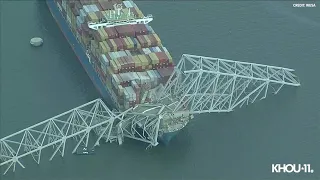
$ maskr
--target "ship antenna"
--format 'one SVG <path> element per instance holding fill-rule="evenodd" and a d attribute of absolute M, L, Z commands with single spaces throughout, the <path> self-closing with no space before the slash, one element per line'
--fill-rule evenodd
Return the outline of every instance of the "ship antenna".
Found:
<path fill-rule="evenodd" d="M 117 9 L 117 13 L 119 17 L 120 15 L 120 13 L 122 8 L 122 4 L 116 4 L 114 5 L 115 9 L 116 11 Z"/>

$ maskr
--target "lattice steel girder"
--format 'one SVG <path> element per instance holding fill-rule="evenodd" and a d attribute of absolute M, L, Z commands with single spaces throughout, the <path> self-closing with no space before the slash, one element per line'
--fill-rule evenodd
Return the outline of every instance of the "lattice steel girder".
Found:
<path fill-rule="evenodd" d="M 21 167 L 25 168 L 21 162 L 20 159 L 30 154 L 39 165 L 42 150 L 47 147 L 53 146 L 54 152 L 50 159 L 51 160 L 58 151 L 64 156 L 64 152 L 67 139 L 73 138 L 77 140 L 80 139 L 73 151 L 74 153 L 82 142 L 85 146 L 88 146 L 89 137 L 90 131 L 98 127 L 100 128 L 105 125 L 102 129 L 102 131 L 110 135 L 114 121 L 118 118 L 120 122 L 123 116 L 129 109 L 121 114 L 116 115 L 108 109 L 101 99 L 97 99 L 56 116 L 46 120 L 15 133 L 1 139 L 0 140 L 0 166 L 7 165 L 9 167 L 5 170 L 4 175 L 13 165 L 13 171 L 15 171 L 15 167 L 17 162 Z M 102 136 L 99 136 L 95 144 L 96 146 Z"/>
<path fill-rule="evenodd" d="M 275 94 L 280 90 L 283 85 L 300 86 L 300 84 L 296 76 L 293 74 L 294 70 L 286 68 L 265 65 L 252 63 L 234 61 L 230 60 L 192 55 L 184 54 L 171 76 L 158 97 L 157 101 L 160 102 L 165 98 L 170 98 L 177 102 L 176 104 L 175 111 L 185 106 L 189 107 L 191 113 L 220 112 L 227 112 L 232 111 L 236 106 L 241 106 L 246 102 L 253 102 L 259 97 L 262 99 L 266 97 L 268 89 L 273 89 Z"/>

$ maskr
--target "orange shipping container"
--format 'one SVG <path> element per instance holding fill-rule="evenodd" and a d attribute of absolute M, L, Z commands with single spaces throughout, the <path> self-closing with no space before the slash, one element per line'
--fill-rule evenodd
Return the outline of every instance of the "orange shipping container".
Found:
<path fill-rule="evenodd" d="M 108 35 L 104 28 L 101 28 L 102 31 L 106 39 L 108 39 Z"/>

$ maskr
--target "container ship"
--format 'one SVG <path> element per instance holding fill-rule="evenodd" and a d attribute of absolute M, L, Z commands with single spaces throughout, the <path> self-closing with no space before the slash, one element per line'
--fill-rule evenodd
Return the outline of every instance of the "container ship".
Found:
<path fill-rule="evenodd" d="M 174 69 L 174 63 L 172 57 L 166 48 L 162 44 L 161 40 L 158 35 L 149 24 L 153 19 L 152 15 L 145 16 L 133 1 L 111 0 L 45 0 L 52 15 L 77 56 L 80 62 L 104 100 L 110 107 L 119 111 L 123 111 L 139 104 L 144 104 L 151 101 L 151 91 L 167 82 Z M 158 136 L 158 141 L 167 145 L 180 129 L 169 128 L 167 123 L 167 130 Z"/>

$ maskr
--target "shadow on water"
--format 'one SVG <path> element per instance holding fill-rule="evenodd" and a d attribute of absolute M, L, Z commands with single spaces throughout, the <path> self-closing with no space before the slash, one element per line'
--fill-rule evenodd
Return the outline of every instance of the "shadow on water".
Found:
<path fill-rule="evenodd" d="M 59 27 L 52 16 L 48 8 L 45 0 L 37 0 L 36 2 L 38 13 L 37 11 L 38 16 L 37 20 L 39 21 L 40 26 L 43 30 L 44 34 L 47 39 L 44 39 L 44 45 L 47 45 L 51 47 L 50 50 L 58 54 L 59 59 L 57 59 L 59 66 L 63 68 L 63 72 L 65 77 L 71 80 L 69 81 L 75 83 L 79 86 L 81 86 L 80 90 L 86 95 L 85 100 L 90 101 L 99 97 L 99 92 L 95 89 L 93 84 L 86 72 L 77 58 L 71 47 L 65 38 Z"/>

